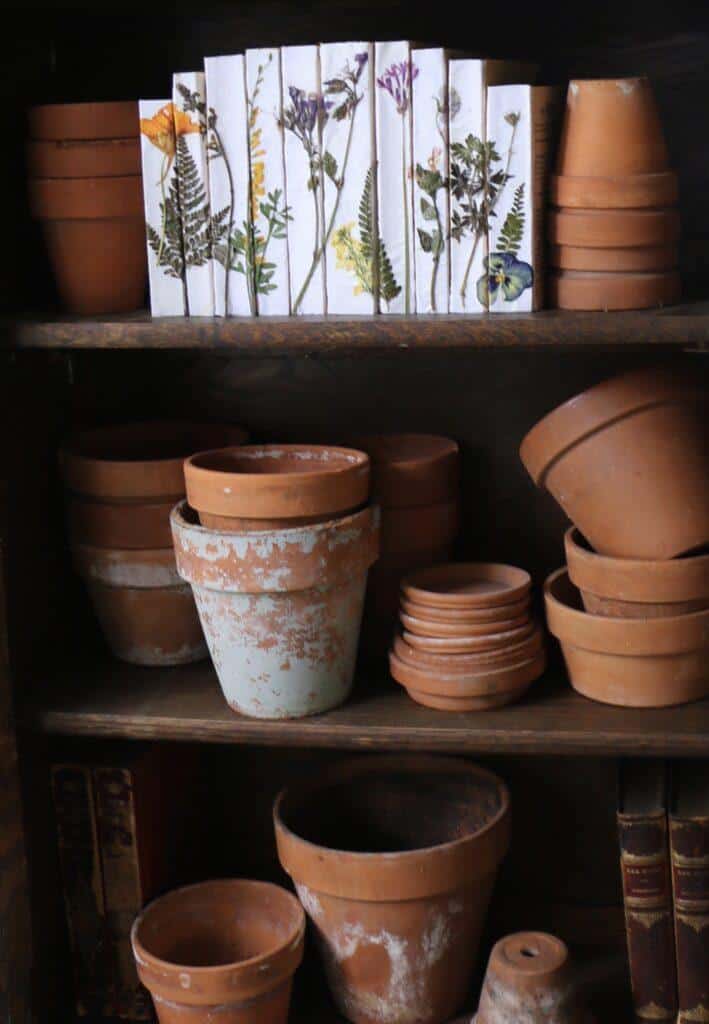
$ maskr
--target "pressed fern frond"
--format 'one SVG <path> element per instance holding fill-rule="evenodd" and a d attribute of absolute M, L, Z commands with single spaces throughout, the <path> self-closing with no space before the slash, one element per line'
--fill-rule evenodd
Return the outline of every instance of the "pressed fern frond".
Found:
<path fill-rule="evenodd" d="M 515 256 L 518 254 L 524 235 L 525 219 L 523 203 L 525 186 L 522 182 L 515 190 L 513 203 L 506 217 L 495 247 L 496 251 L 509 253 Z"/>
<path fill-rule="evenodd" d="M 177 139 L 176 159 L 184 257 L 187 267 L 204 266 L 211 256 L 212 226 L 205 186 L 196 163 L 183 136 Z"/>
<path fill-rule="evenodd" d="M 378 281 L 378 295 L 388 303 L 401 293 L 401 287 L 397 282 L 384 244 L 375 228 L 373 210 L 373 177 L 371 167 L 367 173 L 359 207 L 358 222 L 363 256 L 374 264 L 375 273 L 373 280 Z"/>

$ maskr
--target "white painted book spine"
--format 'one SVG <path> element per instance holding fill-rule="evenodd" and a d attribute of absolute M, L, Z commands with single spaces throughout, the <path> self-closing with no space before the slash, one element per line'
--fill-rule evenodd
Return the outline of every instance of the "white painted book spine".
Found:
<path fill-rule="evenodd" d="M 448 58 L 444 48 L 412 50 L 411 59 L 418 72 L 413 81 L 413 142 L 416 309 L 418 313 L 447 313 L 449 298 L 449 251 L 448 152 Z"/>
<path fill-rule="evenodd" d="M 380 312 L 386 314 L 410 314 L 416 312 L 416 300 L 414 255 L 412 113 L 411 108 L 412 80 L 418 72 L 411 62 L 410 44 L 404 41 L 375 43 L 375 70 L 376 74 L 375 107 L 377 154 L 377 197 L 378 229 L 380 242 L 379 269 Z"/>
<path fill-rule="evenodd" d="M 206 124 L 206 98 L 205 77 L 203 72 L 180 72 L 173 76 L 173 99 L 176 123 L 184 116 L 194 125 L 198 125 L 198 130 L 181 132 L 178 127 L 176 157 L 188 304 L 188 313 L 192 316 L 214 316 L 213 273 L 211 254 L 211 235 L 208 187 Z"/>
<path fill-rule="evenodd" d="M 476 284 L 484 270 L 487 242 L 486 234 L 470 211 L 471 197 L 467 185 L 472 185 L 473 176 L 481 177 L 480 162 L 475 166 L 477 144 L 484 144 L 486 128 L 485 111 L 484 61 L 471 59 L 452 59 L 449 64 L 449 167 L 450 189 L 449 201 L 451 233 L 449 309 L 451 313 L 484 312 L 484 307 L 478 300 Z M 479 205 L 481 194 L 472 199 Z"/>
<path fill-rule="evenodd" d="M 251 221 L 253 225 L 255 244 L 258 250 L 254 279 L 255 300 L 259 316 L 287 316 L 290 312 L 289 262 L 288 251 L 288 217 L 284 157 L 284 135 L 282 123 L 282 90 L 280 50 L 276 48 L 246 50 L 246 94 L 251 187 Z"/>
<path fill-rule="evenodd" d="M 291 311 L 295 315 L 323 315 L 325 308 L 325 279 L 323 255 L 324 219 L 322 176 L 322 131 L 325 109 L 322 97 L 318 46 L 282 47 L 283 124 L 287 198 L 291 218 L 288 233 Z"/>
<path fill-rule="evenodd" d="M 139 100 L 141 139 L 142 176 L 147 238 L 151 313 L 153 317 L 184 316 L 186 312 L 186 294 L 175 158 L 175 131 L 172 100 Z"/>
<path fill-rule="evenodd" d="M 373 98 L 374 60 L 373 44 L 364 42 L 320 44 L 322 93 L 327 107 L 323 130 L 323 180 L 325 245 L 326 313 L 346 315 L 372 314 L 376 311 L 373 240 L 376 232 L 373 182 L 375 157 Z"/>
<path fill-rule="evenodd" d="M 256 307 L 253 295 L 253 272 L 249 242 L 249 165 L 244 58 L 240 55 L 205 58 L 205 69 L 207 109 L 207 147 L 210 209 L 212 218 L 214 312 L 216 316 L 255 315 Z"/>

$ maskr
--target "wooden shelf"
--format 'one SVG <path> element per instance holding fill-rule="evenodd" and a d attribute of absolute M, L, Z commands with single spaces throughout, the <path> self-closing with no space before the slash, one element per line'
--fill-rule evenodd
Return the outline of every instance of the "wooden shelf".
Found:
<path fill-rule="evenodd" d="M 7 348 L 107 349 L 227 349 L 242 355 L 262 356 L 267 354 L 356 352 L 360 350 L 506 348 L 564 348 L 648 346 L 704 347 L 709 344 L 709 301 L 656 310 L 613 313 L 570 313 L 551 310 L 533 314 L 506 314 L 391 317 L 191 318 L 162 318 L 154 320 L 146 313 L 90 319 L 65 317 L 3 319 L 0 329 Z"/>
<path fill-rule="evenodd" d="M 488 713 L 444 713 L 417 706 L 391 679 L 360 677 L 349 701 L 338 709 L 311 718 L 279 722 L 249 719 L 231 711 L 224 701 L 211 663 L 165 669 L 144 669 L 108 660 L 39 682 L 43 703 L 25 711 L 24 724 L 49 734 L 173 740 L 297 747 L 446 751 L 459 753 L 693 756 L 709 754 L 709 700 L 673 709 L 637 710 L 616 708 L 592 702 L 576 694 L 558 669 L 534 685 L 522 702 Z"/>

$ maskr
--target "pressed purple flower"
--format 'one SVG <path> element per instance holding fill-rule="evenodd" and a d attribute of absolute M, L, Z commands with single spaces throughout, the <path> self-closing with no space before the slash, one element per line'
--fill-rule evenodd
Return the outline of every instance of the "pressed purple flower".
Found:
<path fill-rule="evenodd" d="M 403 115 L 408 110 L 411 98 L 411 86 L 413 81 L 419 73 L 418 68 L 410 61 L 394 62 L 377 80 L 377 84 L 391 95 L 396 104 L 398 113 Z"/>
<path fill-rule="evenodd" d="M 289 93 L 292 105 L 291 113 L 295 128 L 304 134 L 310 135 L 314 129 L 319 117 L 325 117 L 332 105 L 331 101 L 325 101 L 322 96 L 315 94 L 306 95 L 304 91 L 294 86 L 289 86 Z"/>
<path fill-rule="evenodd" d="M 364 66 L 368 61 L 368 52 L 364 51 L 363 52 L 357 53 L 354 58 L 360 72 Z"/>

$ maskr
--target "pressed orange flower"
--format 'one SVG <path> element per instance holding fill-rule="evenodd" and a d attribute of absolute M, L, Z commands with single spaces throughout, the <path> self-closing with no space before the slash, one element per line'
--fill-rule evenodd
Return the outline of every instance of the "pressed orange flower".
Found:
<path fill-rule="evenodd" d="M 199 133 L 203 130 L 200 125 L 192 120 L 186 113 L 175 107 L 173 102 L 166 103 L 151 119 L 141 118 L 140 123 L 140 130 L 151 142 L 167 156 L 170 161 L 174 158 L 176 147 L 176 137 L 191 133 Z"/>

